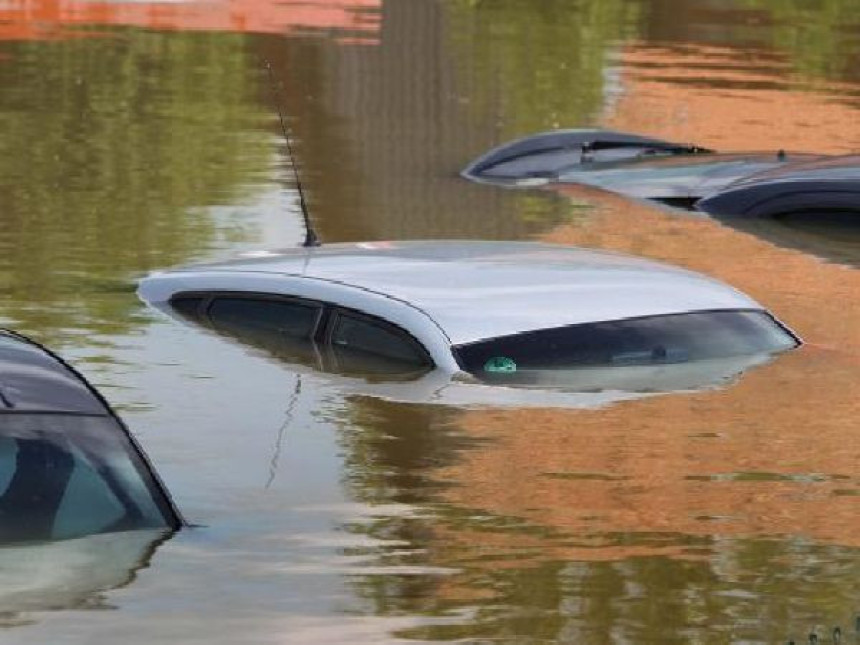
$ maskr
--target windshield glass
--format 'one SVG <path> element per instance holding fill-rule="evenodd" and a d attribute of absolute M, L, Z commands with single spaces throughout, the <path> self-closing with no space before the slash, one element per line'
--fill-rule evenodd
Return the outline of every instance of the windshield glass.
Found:
<path fill-rule="evenodd" d="M 799 342 L 764 311 L 743 311 L 697 312 L 574 325 L 511 335 L 458 346 L 454 349 L 462 367 L 478 378 L 493 382 L 534 382 L 534 373 L 589 368 L 613 368 L 669 365 L 775 353 L 795 347 Z"/>
<path fill-rule="evenodd" d="M 0 413 L 0 544 L 75 538 L 91 534 L 154 528 L 178 528 L 178 522 L 159 486 L 120 425 L 113 418 L 80 415 Z"/>

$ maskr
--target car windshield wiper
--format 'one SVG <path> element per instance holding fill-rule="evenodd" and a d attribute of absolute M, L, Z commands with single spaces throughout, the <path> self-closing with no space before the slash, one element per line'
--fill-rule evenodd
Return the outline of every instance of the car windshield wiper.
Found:
<path fill-rule="evenodd" d="M 583 156 L 591 152 L 597 152 L 606 150 L 639 148 L 642 150 L 641 155 L 648 155 L 652 154 L 665 153 L 673 155 L 690 154 L 712 154 L 713 150 L 694 145 L 672 144 L 657 145 L 634 141 L 613 141 L 597 140 L 583 142 L 580 146 Z"/>
<path fill-rule="evenodd" d="M 583 164 L 591 163 L 600 160 L 593 157 L 594 153 L 616 150 L 639 150 L 635 157 L 641 157 L 662 155 L 673 156 L 680 155 L 713 154 L 713 150 L 694 145 L 667 144 L 663 145 L 646 143 L 639 141 L 618 141 L 596 140 L 570 145 L 562 145 L 550 146 L 536 150 L 528 150 L 490 161 L 477 167 L 474 172 L 481 173 L 503 164 L 514 162 L 520 159 L 567 151 L 580 154 L 580 160 L 552 170 L 533 171 L 525 173 L 532 177 L 555 177 L 573 167 Z"/>

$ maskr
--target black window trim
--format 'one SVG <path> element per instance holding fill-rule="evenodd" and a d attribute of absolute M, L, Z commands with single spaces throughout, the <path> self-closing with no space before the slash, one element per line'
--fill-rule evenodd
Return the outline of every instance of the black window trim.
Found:
<path fill-rule="evenodd" d="M 365 320 L 399 336 L 406 339 L 414 348 L 424 361 L 421 370 L 425 367 L 429 370 L 435 369 L 436 365 L 426 347 L 411 333 L 399 325 L 387 319 L 350 308 L 332 304 L 324 333 L 324 343 L 326 347 L 333 351 L 334 347 L 332 339 L 338 318 L 343 314 L 361 320 Z"/>
<path fill-rule="evenodd" d="M 311 338 L 316 343 L 320 344 L 325 351 L 331 351 L 332 347 L 331 339 L 338 314 L 342 312 L 364 319 L 376 324 L 381 323 L 396 334 L 403 336 L 411 342 L 425 361 L 429 371 L 438 367 L 424 344 L 410 332 L 398 324 L 379 316 L 335 303 L 299 296 L 266 292 L 223 290 L 193 290 L 174 293 L 167 302 L 172 306 L 173 300 L 196 298 L 201 298 L 196 313 L 197 319 L 206 326 L 217 331 L 209 315 L 209 310 L 213 301 L 217 298 L 227 297 L 254 300 L 288 301 L 311 305 L 320 309 Z"/>
<path fill-rule="evenodd" d="M 321 329 L 325 326 L 329 304 L 322 301 L 292 295 L 261 292 L 238 291 L 230 290 L 208 291 L 194 291 L 180 292 L 172 295 L 167 303 L 172 307 L 175 300 L 201 298 L 195 313 L 196 320 L 209 328 L 217 331 L 217 327 L 211 317 L 210 312 L 213 302 L 218 299 L 232 299 L 296 303 L 310 306 L 317 309 L 317 315 L 309 338 L 314 341 L 318 341 Z"/>

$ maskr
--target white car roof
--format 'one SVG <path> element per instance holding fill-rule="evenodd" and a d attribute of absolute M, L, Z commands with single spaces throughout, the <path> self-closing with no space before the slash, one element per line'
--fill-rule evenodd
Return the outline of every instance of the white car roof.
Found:
<path fill-rule="evenodd" d="M 234 292 L 246 274 L 249 292 L 254 290 L 252 275 L 291 276 L 282 293 L 289 295 L 288 283 L 295 283 L 295 278 L 338 285 L 367 293 L 368 298 L 384 297 L 405 303 L 432 318 L 454 345 L 532 330 L 644 316 L 724 309 L 763 309 L 758 303 L 727 285 L 693 272 L 652 261 L 610 252 L 528 242 L 408 241 L 329 245 L 250 254 L 240 259 L 212 264 L 192 266 L 153 276 L 143 281 L 140 294 L 150 302 L 171 296 L 162 290 L 157 298 L 147 295 L 156 293 L 161 275 L 183 279 L 164 282 L 181 284 L 184 291 L 194 290 L 196 281 L 211 291 L 214 274 L 236 276 L 229 280 L 229 289 Z M 305 298 L 310 291 L 302 289 Z"/>

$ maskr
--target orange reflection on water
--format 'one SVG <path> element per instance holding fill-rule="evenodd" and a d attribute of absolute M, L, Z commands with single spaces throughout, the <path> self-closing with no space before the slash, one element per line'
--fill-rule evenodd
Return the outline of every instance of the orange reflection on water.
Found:
<path fill-rule="evenodd" d="M 692 142 L 722 151 L 779 149 L 837 154 L 849 153 L 860 148 L 860 120 L 858 114 L 860 87 L 846 83 L 815 81 L 792 77 L 787 63 L 777 55 L 754 50 L 699 46 L 680 46 L 672 47 L 632 45 L 623 48 L 617 62 L 620 66 L 623 91 L 605 123 L 607 127 Z"/>
<path fill-rule="evenodd" d="M 685 217 L 620 198 L 610 198 L 585 224 L 561 226 L 547 237 L 548 241 L 612 249 L 665 260 L 721 278 L 762 301 L 805 338 L 807 346 L 747 374 L 728 388 L 693 394 L 666 395 L 595 410 L 469 411 L 460 422 L 472 433 L 497 439 L 483 451 L 470 453 L 445 476 L 461 484 L 449 493 L 456 504 L 522 518 L 573 533 L 668 532 L 690 535 L 805 535 L 846 545 L 860 545 L 860 443 L 856 440 L 860 411 L 860 271 L 821 261 L 798 251 L 785 250 L 710 220 Z M 598 557 L 625 557 L 614 547 L 605 547 Z M 572 197 L 594 196 L 596 191 L 568 188 Z"/>
<path fill-rule="evenodd" d="M 588 411 L 544 410 L 540 411 L 467 412 L 462 422 L 475 435 L 496 439 L 484 450 L 471 453 L 445 477 L 461 484 L 448 494 L 456 504 L 529 520 L 568 534 L 657 533 L 745 536 L 801 535 L 848 545 L 860 545 L 860 480 L 857 476 L 860 450 L 855 434 L 860 388 L 860 364 L 821 352 L 802 350 L 764 369 L 755 370 L 729 389 L 692 395 L 665 396 Z M 591 549 L 589 559 L 631 556 L 630 546 Z"/>
<path fill-rule="evenodd" d="M 673 553 L 673 545 L 580 544 L 582 536 L 666 534 L 681 536 L 801 536 L 848 546 L 860 544 L 860 271 L 785 248 L 707 218 L 686 215 L 590 189 L 568 186 L 558 190 L 573 200 L 598 204 L 594 211 L 545 235 L 546 241 L 616 250 L 666 261 L 706 273 L 738 287 L 766 305 L 805 339 L 807 345 L 741 377 L 737 382 L 719 390 L 659 396 L 592 410 L 474 410 L 463 413 L 460 423 L 471 435 L 495 439 L 444 472 L 443 479 L 457 483 L 445 495 L 453 504 L 530 522 L 563 536 L 551 541 L 561 556 L 584 559 L 624 558 L 645 552 Z M 860 141 L 860 114 L 848 99 L 838 101 L 830 91 L 787 91 L 763 82 L 745 88 L 725 81 L 770 75 L 765 64 L 753 72 L 742 71 L 744 52 L 675 52 L 651 47 L 622 55 L 625 94 L 616 105 L 608 126 L 727 149 L 774 148 L 777 137 L 781 147 L 844 153 Z M 719 78 L 710 89 L 701 78 L 708 65 L 716 65 Z M 701 82 L 687 82 L 698 73 Z M 725 63 L 734 55 L 736 66 Z M 520 535 L 510 545 L 523 543 Z"/>
<path fill-rule="evenodd" d="M 75 28 L 98 26 L 134 26 L 157 30 L 222 31 L 230 32 L 283 34 L 299 32 L 334 32 L 340 42 L 376 44 L 379 29 L 381 0 L 235 0 L 139 2 L 92 2 L 76 0 L 7 0 L 0 4 L 0 40 L 45 40 L 93 35 L 93 32 L 82 32 Z"/>

